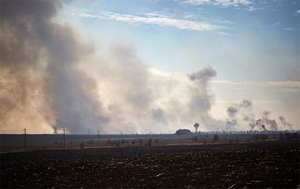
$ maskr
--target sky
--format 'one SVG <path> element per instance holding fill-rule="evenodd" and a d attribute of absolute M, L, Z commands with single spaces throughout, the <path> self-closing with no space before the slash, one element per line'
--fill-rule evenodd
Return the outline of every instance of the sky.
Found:
<path fill-rule="evenodd" d="M 47 133 L 60 132 L 64 129 L 73 134 L 95 133 L 99 130 L 103 133 L 172 133 L 179 129 L 187 128 L 194 131 L 194 123 L 199 123 L 199 131 L 263 130 L 262 125 L 266 125 L 267 130 L 298 130 L 300 118 L 300 0 L 141 0 L 41 1 L 20 1 L 1 1 L 1 21 L 0 110 L 0 124 L 4 133 L 21 133 L 24 127 L 30 133 Z"/>

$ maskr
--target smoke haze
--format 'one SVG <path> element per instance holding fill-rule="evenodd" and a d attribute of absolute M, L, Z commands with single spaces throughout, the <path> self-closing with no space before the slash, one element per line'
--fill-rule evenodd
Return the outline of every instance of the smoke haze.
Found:
<path fill-rule="evenodd" d="M 211 109 L 215 102 L 215 95 L 209 86 L 212 78 L 217 76 L 217 72 L 212 67 L 208 66 L 187 76 L 186 80 L 170 78 L 163 83 L 153 72 L 152 68 L 140 58 L 134 45 L 117 42 L 110 45 L 100 58 L 96 55 L 98 50 L 94 43 L 85 41 L 77 30 L 66 24 L 60 24 L 53 21 L 62 8 L 62 1 L 1 1 L 1 28 L 0 43 L 1 47 L 0 84 L 0 124 L 3 130 L 14 132 L 22 131 L 25 127 L 29 128 L 34 132 L 42 132 L 50 128 L 56 133 L 65 128 L 68 133 L 80 134 L 89 132 L 95 134 L 98 130 L 102 133 L 116 133 L 122 131 L 126 133 L 148 132 L 152 131 L 163 132 L 168 132 L 185 127 L 193 128 L 193 123 L 200 122 L 199 130 L 244 130 L 255 129 L 262 130 L 261 125 L 265 124 L 267 129 L 274 130 L 279 129 L 276 120 L 270 119 L 270 112 L 264 112 L 261 117 L 256 116 L 252 109 L 253 103 L 249 100 L 244 99 L 241 103 L 232 105 L 227 108 L 228 120 L 220 120 L 211 115 Z M 84 68 L 91 61 L 97 65 L 97 76 L 88 75 Z M 282 116 L 279 116 L 282 126 L 291 129 L 292 125 Z M 182 98 L 178 98 L 173 90 L 178 85 L 182 86 Z M 95 62 L 92 57 L 97 57 Z"/>
<path fill-rule="evenodd" d="M 55 24 L 51 20 L 57 13 L 62 5 L 57 1 L 3 1 L 1 5 L 1 72 L 5 79 L 11 83 L 9 85 L 1 83 L 1 91 L 6 95 L 1 97 L 1 112 L 5 112 L 1 118 L 1 124 L 5 127 L 9 127 L 9 125 L 31 126 L 40 127 L 43 125 L 50 125 L 56 128 L 65 128 L 72 133 L 82 133 L 90 127 L 96 126 L 104 129 L 103 124 L 107 123 L 108 119 L 102 109 L 101 104 L 97 99 L 96 92 L 96 83 L 94 79 L 87 77 L 85 73 L 78 69 L 78 65 L 83 61 L 86 56 L 93 53 L 93 46 L 80 41 L 76 33 L 70 26 Z"/>

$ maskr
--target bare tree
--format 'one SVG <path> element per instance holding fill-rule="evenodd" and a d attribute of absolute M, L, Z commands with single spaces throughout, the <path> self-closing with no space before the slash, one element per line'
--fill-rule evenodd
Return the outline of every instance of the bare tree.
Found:
<path fill-rule="evenodd" d="M 80 144 L 80 148 L 83 149 L 85 145 L 82 141 Z"/>

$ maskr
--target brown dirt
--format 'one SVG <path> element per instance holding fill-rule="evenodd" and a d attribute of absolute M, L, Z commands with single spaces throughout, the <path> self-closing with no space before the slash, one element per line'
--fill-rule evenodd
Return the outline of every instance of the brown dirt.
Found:
<path fill-rule="evenodd" d="M 165 146 L 143 147 L 131 147 L 73 150 L 57 150 L 22 152 L 1 154 L 1 188 L 158 188 L 268 188 L 297 188 L 299 185 L 299 141 L 271 141 L 269 142 L 262 142 L 239 144 L 188 146 Z"/>

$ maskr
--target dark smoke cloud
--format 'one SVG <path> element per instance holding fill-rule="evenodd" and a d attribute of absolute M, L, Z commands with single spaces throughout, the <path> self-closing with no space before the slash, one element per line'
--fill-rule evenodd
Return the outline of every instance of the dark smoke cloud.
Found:
<path fill-rule="evenodd" d="M 251 120 L 253 121 L 249 123 L 249 126 L 251 126 L 251 129 L 255 129 L 255 128 L 259 130 L 263 129 L 264 130 L 271 130 L 276 131 L 278 130 L 278 126 L 276 120 L 269 119 L 270 113 L 272 113 L 268 111 L 264 111 L 263 114 L 263 116 L 259 119 L 258 119 L 255 121 Z M 264 125 L 264 127 L 261 126 Z"/>
<path fill-rule="evenodd" d="M 96 126 L 102 131 L 104 124 L 109 121 L 101 105 L 97 99 L 96 84 L 92 78 L 87 77 L 85 73 L 78 68 L 83 59 L 94 52 L 93 46 L 85 43 L 81 41 L 75 31 L 69 26 L 56 24 L 51 21 L 61 9 L 61 2 L 57 1 L 2 1 L 1 6 L 1 73 L 6 74 L 3 76 L 14 84 L 7 88 L 6 85 L 1 79 L 1 91 L 12 95 L 8 97 L 1 96 L 0 103 L 1 112 L 7 112 L 1 118 L 1 125 L 8 127 L 7 123 L 21 124 L 23 128 L 33 124 L 37 125 L 42 123 L 50 125 L 54 128 L 65 128 L 72 133 L 83 133 L 87 128 Z M 27 121 L 23 123 L 19 121 L 11 122 L 12 116 Z M 36 117 L 44 117 L 41 123 L 34 123 Z M 29 120 L 28 115 L 34 118 Z"/>
<path fill-rule="evenodd" d="M 276 120 L 269 119 L 270 113 L 272 113 L 268 111 L 264 111 L 263 114 L 263 116 L 261 120 L 263 124 L 268 126 L 270 130 L 274 130 L 276 131 L 278 130 L 278 126 Z"/>
<path fill-rule="evenodd" d="M 236 114 L 236 113 L 240 110 L 236 107 L 231 106 L 227 108 L 227 112 L 229 116 L 229 117 L 234 118 Z"/>
<path fill-rule="evenodd" d="M 247 108 L 251 108 L 252 106 L 252 102 L 249 100 L 243 99 L 243 100 L 239 105 L 239 107 Z"/>

